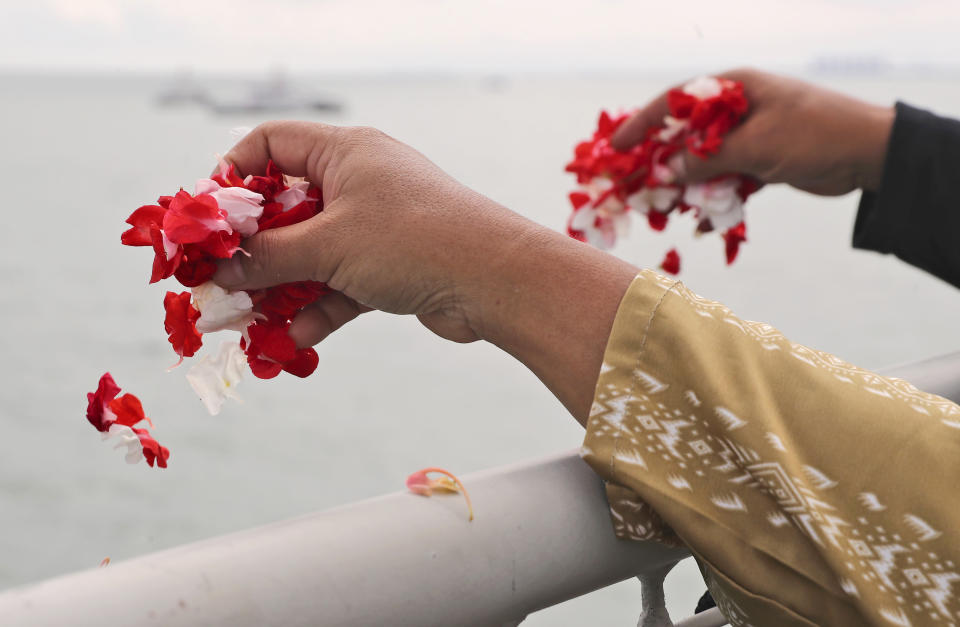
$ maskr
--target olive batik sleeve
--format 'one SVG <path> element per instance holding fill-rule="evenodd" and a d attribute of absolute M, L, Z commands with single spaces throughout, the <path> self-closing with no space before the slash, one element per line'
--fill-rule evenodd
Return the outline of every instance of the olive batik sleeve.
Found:
<path fill-rule="evenodd" d="M 584 442 L 583 457 L 611 486 L 608 492 L 615 531 L 621 538 L 681 541 L 691 549 L 717 602 L 733 625 L 892 625 L 951 624 L 960 620 L 960 507 L 955 496 L 960 473 L 960 408 L 945 399 L 921 392 L 908 383 L 867 372 L 832 356 L 788 341 L 770 325 L 741 320 L 722 305 L 699 297 L 678 283 L 646 270 L 637 277 L 622 300 L 607 347 Z"/>

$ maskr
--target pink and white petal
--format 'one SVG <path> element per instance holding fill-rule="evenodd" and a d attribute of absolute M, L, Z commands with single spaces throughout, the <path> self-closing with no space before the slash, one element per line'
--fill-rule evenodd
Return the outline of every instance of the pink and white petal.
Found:
<path fill-rule="evenodd" d="M 286 211 L 298 205 L 308 198 L 307 194 L 310 184 L 304 180 L 288 183 L 289 187 L 275 196 L 275 201 L 280 202 L 283 206 L 283 211 Z"/>
<path fill-rule="evenodd" d="M 161 232 L 161 237 L 163 246 L 167 261 L 169 261 L 177 255 L 180 249 L 179 244 L 172 242 L 165 233 Z"/>
<path fill-rule="evenodd" d="M 221 189 L 221 186 L 215 181 L 211 179 L 200 179 L 195 183 L 194 195 L 207 194 L 211 194 L 211 193 Z"/>
<path fill-rule="evenodd" d="M 228 187 L 215 190 L 209 194 L 215 198 L 219 207 L 226 215 L 226 221 L 244 237 L 248 237 L 257 232 L 258 228 L 257 222 L 263 212 L 262 203 L 264 199 L 261 194 L 246 189 L 242 187 Z"/>

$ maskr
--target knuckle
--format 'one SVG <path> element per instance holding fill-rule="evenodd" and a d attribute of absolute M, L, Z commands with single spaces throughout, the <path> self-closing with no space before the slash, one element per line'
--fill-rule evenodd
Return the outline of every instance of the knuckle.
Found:
<path fill-rule="evenodd" d="M 374 145 L 386 139 L 386 135 L 378 129 L 367 126 L 349 127 L 344 129 L 345 135 L 345 140 L 349 143 L 366 146 Z"/>
<path fill-rule="evenodd" d="M 751 66 L 740 66 L 728 72 L 723 73 L 731 79 L 747 82 L 755 79 L 759 75 L 759 71 L 755 68 Z"/>

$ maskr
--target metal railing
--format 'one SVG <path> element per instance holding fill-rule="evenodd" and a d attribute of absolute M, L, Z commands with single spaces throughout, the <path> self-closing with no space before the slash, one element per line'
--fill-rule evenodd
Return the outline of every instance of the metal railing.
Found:
<path fill-rule="evenodd" d="M 618 541 L 613 535 L 602 483 L 574 451 L 464 476 L 478 515 L 468 523 L 464 502 L 458 497 L 425 498 L 406 493 L 396 493 L 290 520 L 64 576 L 0 593 L 0 625 L 23 626 L 96 625 L 100 627 L 147 625 L 202 625 L 235 627 L 273 625 L 516 625 L 532 612 L 641 574 L 648 605 L 657 610 L 657 591 L 669 566 L 688 554 L 653 543 Z M 960 399 L 960 352 L 906 366 L 885 370 L 884 374 L 905 378 L 921 388 L 956 400 Z M 686 627 L 714 627 L 725 622 L 715 609 L 678 623 Z M 643 627 L 670 624 L 648 612 Z"/>

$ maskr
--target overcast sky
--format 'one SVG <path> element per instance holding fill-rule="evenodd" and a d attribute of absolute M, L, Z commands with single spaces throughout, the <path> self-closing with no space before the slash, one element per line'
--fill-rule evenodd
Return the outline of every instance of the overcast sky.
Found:
<path fill-rule="evenodd" d="M 767 66 L 802 66 L 818 56 L 877 56 L 899 65 L 960 65 L 960 0 L 659 0 L 319 0 L 0 0 L 0 69 L 78 69 L 173 70 L 187 67 L 200 71 L 282 68 L 293 71 L 477 70 L 481 71 L 595 69 L 637 69 L 729 66 L 743 63 Z"/>

